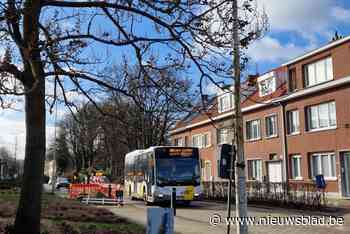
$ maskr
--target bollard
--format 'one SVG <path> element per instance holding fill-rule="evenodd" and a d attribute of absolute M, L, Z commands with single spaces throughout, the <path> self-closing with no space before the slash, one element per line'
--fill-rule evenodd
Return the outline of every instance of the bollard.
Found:
<path fill-rule="evenodd" d="M 176 215 L 176 188 L 172 188 L 171 199 L 171 208 L 173 209 L 174 215 L 175 217 Z"/>

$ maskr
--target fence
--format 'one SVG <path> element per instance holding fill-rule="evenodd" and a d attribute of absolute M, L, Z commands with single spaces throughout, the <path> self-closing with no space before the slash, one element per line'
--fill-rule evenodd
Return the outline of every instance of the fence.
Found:
<path fill-rule="evenodd" d="M 309 182 L 285 183 L 277 183 L 259 182 L 253 181 L 255 182 L 247 182 L 246 185 L 247 198 L 249 203 L 266 204 L 277 206 L 292 207 L 299 208 L 320 209 L 326 205 L 326 199 L 324 190 L 321 190 L 317 188 L 315 183 Z M 228 181 L 222 181 L 218 182 L 215 181 L 211 182 L 203 182 L 202 185 L 204 198 L 209 200 L 226 201 L 228 194 Z M 233 200 L 236 193 L 234 193 L 235 188 L 233 188 Z"/>
<path fill-rule="evenodd" d="M 109 197 L 114 198 L 118 195 L 116 195 L 117 190 L 118 192 L 122 191 L 122 188 L 120 184 L 94 184 L 90 183 L 92 184 L 71 184 L 69 190 L 69 198 L 71 199 L 75 199 L 80 197 L 89 196 L 94 197 L 99 195 L 97 194 L 100 194 L 106 197 Z"/>

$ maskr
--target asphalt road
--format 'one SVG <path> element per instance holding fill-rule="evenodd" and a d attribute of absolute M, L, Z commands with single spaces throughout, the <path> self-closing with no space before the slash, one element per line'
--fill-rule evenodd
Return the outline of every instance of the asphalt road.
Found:
<path fill-rule="evenodd" d="M 177 208 L 177 214 L 175 218 L 175 231 L 178 233 L 189 234 L 226 233 L 227 224 L 224 218 L 227 214 L 226 206 L 222 203 L 201 201 L 191 203 L 190 207 L 182 206 Z M 249 233 L 289 233 L 312 234 L 319 233 L 323 234 L 338 233 L 350 233 L 350 214 L 336 214 L 332 213 L 332 215 L 344 217 L 345 221 L 345 225 L 328 226 L 330 225 L 249 225 Z M 257 219 L 269 217 L 292 217 L 311 216 L 315 218 L 322 218 L 331 214 L 316 212 L 301 211 L 264 207 L 248 207 L 248 215 Z M 126 200 L 126 204 L 123 208 L 115 207 L 105 207 L 119 216 L 123 217 L 140 224 L 146 225 L 147 219 L 147 207 L 140 201 L 132 201 Z M 210 224 L 210 219 L 217 218 L 221 218 L 221 222 L 214 226 Z M 235 233 L 235 225 L 231 226 L 232 233 Z M 154 208 L 158 206 L 150 206 Z M 231 215 L 235 215 L 233 211 Z"/>
<path fill-rule="evenodd" d="M 301 234 L 313 234 L 317 233 L 324 234 L 337 234 L 350 233 L 350 212 L 336 213 L 327 213 L 296 210 L 278 208 L 249 206 L 248 209 L 248 216 L 253 217 L 257 220 L 261 218 L 272 217 L 308 217 L 319 218 L 331 216 L 344 217 L 344 225 L 312 225 L 308 224 L 296 225 L 267 225 L 249 225 L 249 233 L 255 233 L 288 234 L 292 233 Z M 187 206 L 178 206 L 175 219 L 175 232 L 185 234 L 199 234 L 226 233 L 227 227 L 225 219 L 227 215 L 226 205 L 223 203 L 203 201 L 196 201 Z M 142 201 L 132 201 L 126 199 L 124 207 L 104 206 L 104 208 L 108 209 L 117 215 L 125 218 L 139 224 L 146 225 L 147 221 L 147 208 L 152 207 L 160 207 L 158 206 L 145 206 Z M 67 189 L 55 190 L 56 195 L 63 197 L 67 196 Z M 48 185 L 44 185 L 44 190 L 50 192 L 52 188 Z M 236 232 L 236 225 L 231 225 L 232 234 Z M 210 220 L 220 221 L 215 225 L 210 224 Z M 234 211 L 235 207 L 233 206 L 232 216 L 234 216 Z"/>

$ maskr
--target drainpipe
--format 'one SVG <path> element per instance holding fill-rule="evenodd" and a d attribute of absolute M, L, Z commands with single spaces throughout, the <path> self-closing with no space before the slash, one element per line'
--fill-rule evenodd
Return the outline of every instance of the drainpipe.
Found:
<path fill-rule="evenodd" d="M 282 143 L 283 161 L 284 161 L 283 168 L 283 181 L 288 183 L 289 167 L 288 152 L 287 133 L 286 113 L 285 110 L 285 103 L 281 102 L 279 102 L 280 108 L 281 106 L 282 125 Z"/>

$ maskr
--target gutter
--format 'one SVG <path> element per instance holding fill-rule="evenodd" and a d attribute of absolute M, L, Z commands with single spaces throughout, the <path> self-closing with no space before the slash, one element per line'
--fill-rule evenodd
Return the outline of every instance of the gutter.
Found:
<path fill-rule="evenodd" d="M 289 163 L 288 150 L 287 131 L 287 127 L 286 116 L 285 107 L 286 103 L 282 102 L 279 103 L 279 104 L 281 108 L 282 124 L 282 143 L 283 161 L 285 162 L 283 166 L 283 172 L 284 172 L 283 176 L 283 180 L 284 182 L 288 182 L 289 174 Z"/>

